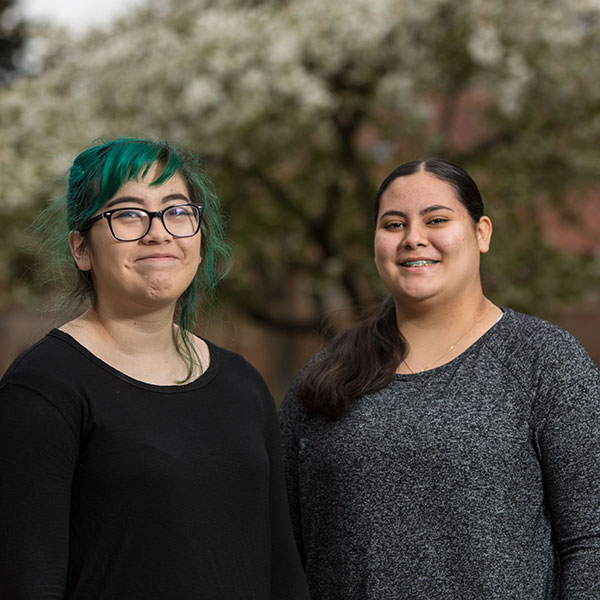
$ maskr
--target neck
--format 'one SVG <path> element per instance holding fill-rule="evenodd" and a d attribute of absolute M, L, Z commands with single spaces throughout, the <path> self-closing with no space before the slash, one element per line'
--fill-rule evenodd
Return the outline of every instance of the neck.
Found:
<path fill-rule="evenodd" d="M 181 349 L 176 346 L 182 341 L 173 335 L 179 330 L 173 322 L 174 305 L 149 311 L 137 311 L 135 315 L 116 314 L 98 303 L 79 317 L 59 328 L 68 333 L 100 359 L 122 372 L 136 379 L 157 385 L 171 385 L 186 380 L 190 375 L 189 370 L 190 366 Z M 198 376 L 209 366 L 210 355 L 206 343 L 191 335 L 190 341 L 193 355 L 192 379 Z"/>
<path fill-rule="evenodd" d="M 115 314 L 109 309 L 97 304 L 82 315 L 81 320 L 91 327 L 104 344 L 117 347 L 122 351 L 130 355 L 142 355 L 157 352 L 164 353 L 168 347 L 175 349 L 173 338 L 174 326 L 173 322 L 174 312 L 174 306 L 163 308 L 149 312 L 132 315 Z"/>
<path fill-rule="evenodd" d="M 415 310 L 407 311 L 396 305 L 398 327 L 407 343 L 408 352 L 403 361 L 398 367 L 398 372 L 412 373 L 431 369 L 456 358 L 485 333 L 495 322 L 501 313 L 500 309 L 496 307 L 482 294 L 460 302 L 448 303 L 434 307 L 426 307 L 428 310 Z"/>
<path fill-rule="evenodd" d="M 396 311 L 398 326 L 403 335 L 406 329 L 424 330 L 433 329 L 439 332 L 440 328 L 446 331 L 459 327 L 464 323 L 471 323 L 485 308 L 489 302 L 482 292 L 476 296 L 451 302 L 436 303 L 436 304 L 424 302 L 418 305 L 404 306 L 396 302 Z"/>

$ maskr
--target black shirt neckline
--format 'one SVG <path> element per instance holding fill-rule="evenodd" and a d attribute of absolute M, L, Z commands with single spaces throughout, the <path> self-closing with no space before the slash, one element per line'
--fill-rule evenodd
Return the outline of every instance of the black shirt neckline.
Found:
<path fill-rule="evenodd" d="M 209 368 L 195 379 L 187 383 L 170 385 L 161 385 L 149 383 L 134 378 L 118 370 L 98 357 L 69 334 L 58 329 L 54 328 L 46 335 L 62 341 L 66 343 L 85 358 L 111 375 L 133 386 L 155 392 L 173 393 L 186 392 L 200 388 L 208 384 L 217 374 L 220 362 L 220 348 L 211 342 L 203 338 L 208 347 L 210 358 Z"/>

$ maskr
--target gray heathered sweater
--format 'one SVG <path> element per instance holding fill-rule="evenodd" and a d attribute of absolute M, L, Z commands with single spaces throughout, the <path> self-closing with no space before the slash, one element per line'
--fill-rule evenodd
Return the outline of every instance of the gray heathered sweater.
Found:
<path fill-rule="evenodd" d="M 357 400 L 349 412 L 337 421 L 303 410 L 295 400 L 293 387 L 284 402 L 280 415 L 292 520 L 314 600 L 600 600 L 600 370 L 572 335 L 547 322 L 506 309 L 503 318 L 464 353 L 444 366 L 415 375 L 398 375 L 385 389 Z"/>

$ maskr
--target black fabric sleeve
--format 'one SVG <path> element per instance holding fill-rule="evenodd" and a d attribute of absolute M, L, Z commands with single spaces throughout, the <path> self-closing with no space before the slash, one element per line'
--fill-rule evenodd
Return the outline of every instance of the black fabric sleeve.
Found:
<path fill-rule="evenodd" d="M 23 385 L 5 384 L 0 390 L 0 598 L 15 600 L 64 600 L 69 548 L 69 515 L 72 477 L 77 463 L 78 445 L 75 432 L 58 409 L 36 391 Z"/>
<path fill-rule="evenodd" d="M 538 441 L 545 486 L 551 513 L 554 534 L 560 561 L 561 600 L 597 600 L 600 596 L 600 372 L 586 352 L 573 339 L 573 343 L 559 342 L 551 352 L 552 359 L 540 372 L 540 384 L 536 407 L 539 419 Z"/>
<path fill-rule="evenodd" d="M 271 598 L 275 600 L 305 600 L 309 599 L 308 589 L 303 569 L 299 559 L 290 522 L 281 451 L 281 440 L 274 402 L 269 395 L 269 399 L 265 404 L 265 433 L 266 445 L 270 463 L 270 502 L 271 523 L 272 575 Z"/>
<path fill-rule="evenodd" d="M 298 550 L 302 564 L 305 568 L 305 555 L 302 536 L 298 467 L 299 451 L 299 431 L 301 419 L 300 409 L 295 397 L 295 384 L 293 384 L 283 402 L 279 415 L 282 441 L 284 469 L 285 473 L 290 514 L 294 533 Z"/>

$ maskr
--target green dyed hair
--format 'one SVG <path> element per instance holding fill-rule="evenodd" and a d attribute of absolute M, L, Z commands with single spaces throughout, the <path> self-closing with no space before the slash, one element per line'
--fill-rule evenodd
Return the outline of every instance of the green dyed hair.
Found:
<path fill-rule="evenodd" d="M 193 331 L 197 310 L 197 298 L 210 296 L 219 282 L 229 271 L 231 259 L 224 233 L 224 225 L 218 197 L 211 181 L 201 167 L 199 159 L 192 153 L 165 142 L 147 139 L 121 138 L 110 141 L 103 141 L 86 149 L 75 158 L 69 171 L 66 195 L 55 202 L 38 221 L 38 228 L 44 232 L 45 246 L 52 246 L 55 263 L 55 271 L 63 282 L 72 281 L 73 271 L 77 274 L 70 296 L 80 301 L 88 300 L 93 304 L 95 300 L 95 291 L 91 273 L 77 270 L 68 246 L 69 232 L 79 231 L 84 223 L 110 199 L 114 196 L 122 185 L 131 180 L 144 177 L 155 164 L 161 165 L 160 175 L 149 185 L 159 185 L 178 173 L 186 183 L 191 201 L 204 205 L 201 228 L 202 235 L 201 250 L 202 261 L 193 280 L 178 300 L 177 315 L 186 355 L 193 361 L 193 354 L 187 332 Z M 194 365 L 190 361 L 190 373 Z"/>

